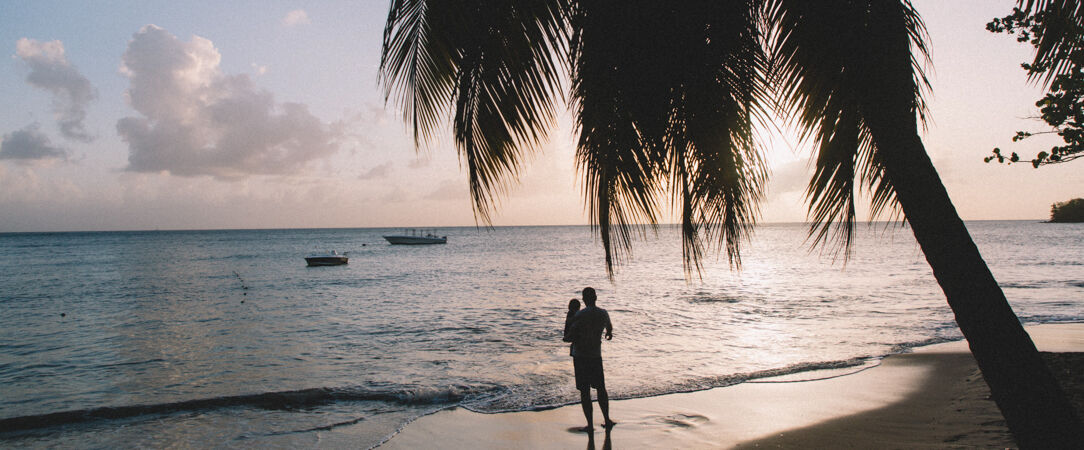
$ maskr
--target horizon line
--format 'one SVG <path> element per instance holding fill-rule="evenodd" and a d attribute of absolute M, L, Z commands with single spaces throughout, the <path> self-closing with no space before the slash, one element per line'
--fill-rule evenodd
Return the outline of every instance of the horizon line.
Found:
<path fill-rule="evenodd" d="M 338 227 L 282 227 L 260 228 L 179 228 L 131 229 L 69 230 L 11 231 L 0 231 L 0 235 L 32 234 L 91 233 L 134 233 L 157 232 L 201 232 L 224 231 L 252 231 L 349 230 L 400 229 L 439 229 L 462 228 L 489 229 L 523 227 L 598 227 L 591 224 L 535 224 L 531 225 L 459 225 L 437 226 L 386 226 Z M 1033 222 L 1048 223 L 1050 219 L 973 219 L 964 221 L 965 223 L 980 222 Z M 802 225 L 809 226 L 813 222 L 805 221 L 780 221 L 776 222 L 762 222 L 754 224 L 754 228 L 758 226 L 785 225 Z M 906 226 L 907 222 L 903 220 L 876 220 L 860 222 L 868 226 L 872 226 L 877 224 Z M 660 223 L 655 225 L 660 228 L 681 226 L 681 223 Z M 650 228 L 652 224 L 638 223 L 631 226 L 641 226 Z"/>

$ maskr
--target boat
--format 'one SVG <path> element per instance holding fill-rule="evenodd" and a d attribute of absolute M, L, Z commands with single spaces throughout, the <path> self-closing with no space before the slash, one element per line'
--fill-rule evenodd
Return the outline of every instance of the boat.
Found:
<path fill-rule="evenodd" d="M 415 245 L 438 244 L 447 244 L 447 236 L 438 236 L 431 230 L 426 230 L 406 229 L 401 234 L 387 235 L 382 236 L 391 244 L 396 245 Z"/>
<path fill-rule="evenodd" d="M 343 265 L 348 263 L 348 257 L 344 254 L 339 254 L 333 250 L 328 253 L 318 254 L 313 254 L 305 257 L 308 266 L 326 266 Z"/>

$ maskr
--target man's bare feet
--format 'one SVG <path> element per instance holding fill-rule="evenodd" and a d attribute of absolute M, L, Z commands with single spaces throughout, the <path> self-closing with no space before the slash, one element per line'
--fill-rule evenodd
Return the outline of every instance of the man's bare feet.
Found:
<path fill-rule="evenodd" d="M 589 426 L 591 425 L 580 428 L 577 429 L 578 431 L 588 433 L 593 432 L 593 426 Z"/>
<path fill-rule="evenodd" d="M 604 424 L 604 428 L 606 429 L 610 429 L 617 424 L 615 422 L 611 420 L 607 419 Z"/>

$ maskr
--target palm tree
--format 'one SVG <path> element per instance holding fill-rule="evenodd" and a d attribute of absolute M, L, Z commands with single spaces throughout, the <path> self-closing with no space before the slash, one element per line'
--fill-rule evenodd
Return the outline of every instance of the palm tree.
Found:
<path fill-rule="evenodd" d="M 874 211 L 894 201 L 903 212 L 954 313 L 996 401 L 1020 446 L 1031 448 L 1073 447 L 1080 444 L 1080 421 L 1037 352 L 975 246 L 926 153 L 918 133 L 916 115 L 921 119 L 924 105 L 919 90 L 925 83 L 912 47 L 924 58 L 923 29 L 918 15 L 906 2 L 876 1 L 839 2 L 832 10 L 798 0 L 780 0 L 768 20 L 776 26 L 772 52 L 778 63 L 784 104 L 807 132 L 813 134 L 820 145 L 817 170 L 809 190 L 815 220 L 824 228 L 835 218 L 853 224 L 853 196 L 849 195 L 857 171 L 873 194 Z"/>
<path fill-rule="evenodd" d="M 807 191 L 815 243 L 837 243 L 846 250 L 852 239 L 856 190 L 869 190 L 874 212 L 898 208 L 910 224 L 1012 432 L 1021 447 L 1064 447 L 1080 445 L 1080 422 L 984 263 L 926 153 L 917 130 L 924 111 L 923 90 L 928 87 L 921 69 L 927 57 L 923 22 L 907 0 L 807 0 L 677 1 L 476 0 L 472 2 L 392 0 L 385 34 L 381 71 L 387 97 L 400 105 L 419 145 L 451 114 L 456 146 L 468 168 L 476 217 L 487 224 L 494 200 L 517 174 L 524 158 L 543 141 L 567 89 L 579 134 L 576 159 L 585 181 L 585 201 L 602 240 L 608 272 L 628 257 L 633 233 L 655 227 L 666 195 L 681 214 L 685 269 L 698 272 L 704 249 L 725 248 L 732 266 L 741 267 L 740 248 L 754 225 L 768 172 L 755 130 L 777 116 L 794 125 L 817 149 L 816 171 Z"/>

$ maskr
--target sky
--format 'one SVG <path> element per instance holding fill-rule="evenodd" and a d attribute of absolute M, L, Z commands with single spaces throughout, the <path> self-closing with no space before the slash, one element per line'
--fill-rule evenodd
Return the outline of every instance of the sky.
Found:
<path fill-rule="evenodd" d="M 446 134 L 419 150 L 395 105 L 386 105 L 377 74 L 387 1 L 38 1 L 0 2 L 0 65 L 0 232 L 169 229 L 475 226 L 465 170 Z M 928 26 L 932 54 L 930 123 L 922 139 L 960 215 L 966 220 L 1046 219 L 1052 203 L 1084 196 L 1079 163 L 1033 169 L 1027 163 L 1010 166 L 982 163 L 994 146 L 1030 157 L 1054 143 L 1049 137 L 1011 143 L 1015 130 L 1043 131 L 1034 103 L 1044 91 L 1029 82 L 1019 64 L 1030 58 L 1030 49 L 1007 36 L 990 34 L 983 28 L 991 18 L 1009 13 L 1014 0 L 923 0 L 913 2 Z M 575 167 L 573 130 L 567 115 L 504 197 L 492 219 L 495 225 L 589 224 Z M 811 174 L 808 149 L 784 134 L 766 143 L 772 171 L 761 222 L 795 222 L 806 220 L 803 190 Z"/>

